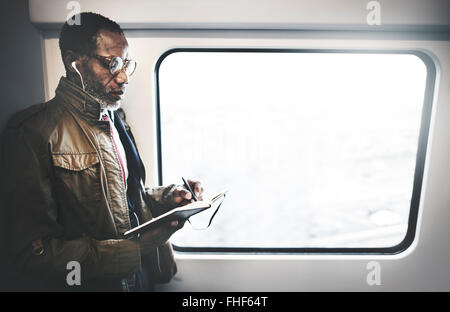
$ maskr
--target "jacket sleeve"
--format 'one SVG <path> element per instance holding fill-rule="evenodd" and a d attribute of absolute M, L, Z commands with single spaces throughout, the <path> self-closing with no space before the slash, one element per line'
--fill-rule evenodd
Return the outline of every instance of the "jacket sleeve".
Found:
<path fill-rule="evenodd" d="M 172 200 L 172 192 L 176 186 L 175 184 L 171 184 L 167 186 L 160 186 L 151 188 L 147 187 L 145 189 L 144 198 L 146 205 L 150 208 L 152 216 L 156 217 L 170 210 L 171 209 L 176 207 L 175 203 Z"/>
<path fill-rule="evenodd" d="M 17 267 L 18 271 L 27 275 L 54 283 L 66 283 L 66 277 L 69 272 L 67 266 L 70 261 L 77 261 L 81 265 L 81 282 L 94 278 L 113 278 L 122 277 L 138 271 L 141 267 L 139 246 L 137 242 L 130 240 L 113 239 L 101 241 L 85 236 L 69 240 L 64 239 L 64 229 L 58 222 L 58 210 L 65 207 L 59 207 L 54 199 L 52 184 L 52 168 L 49 153 L 49 146 L 44 143 L 36 143 L 36 135 L 20 128 L 7 128 L 3 134 L 1 162 L 1 187 L 0 194 L 1 212 L 5 225 L 5 246 L 12 261 Z"/>

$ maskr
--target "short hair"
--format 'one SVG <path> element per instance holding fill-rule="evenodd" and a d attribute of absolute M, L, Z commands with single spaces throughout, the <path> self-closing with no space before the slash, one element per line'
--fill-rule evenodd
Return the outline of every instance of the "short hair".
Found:
<path fill-rule="evenodd" d="M 98 47 L 96 41 L 98 36 L 98 32 L 102 29 L 123 35 L 123 31 L 119 25 L 115 22 L 106 17 L 96 13 L 90 12 L 82 12 L 71 17 L 70 20 L 80 21 L 80 23 L 75 23 L 70 26 L 66 20 L 61 30 L 59 40 L 59 45 L 63 62 L 67 51 L 71 50 L 80 55 L 88 55 Z"/>

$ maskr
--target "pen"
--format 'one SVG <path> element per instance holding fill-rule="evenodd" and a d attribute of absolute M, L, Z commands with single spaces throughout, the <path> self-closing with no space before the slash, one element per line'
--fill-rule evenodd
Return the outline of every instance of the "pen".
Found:
<path fill-rule="evenodd" d="M 182 178 L 184 185 L 186 188 L 191 193 L 192 197 L 195 200 L 193 201 L 198 201 L 198 200 L 193 191 L 185 179 L 182 176 Z"/>

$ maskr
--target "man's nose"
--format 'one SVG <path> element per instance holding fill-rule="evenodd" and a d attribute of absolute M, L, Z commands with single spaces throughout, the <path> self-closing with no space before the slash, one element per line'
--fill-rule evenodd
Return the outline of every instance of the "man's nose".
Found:
<path fill-rule="evenodd" d="M 118 85 L 127 84 L 128 82 L 128 77 L 124 70 L 121 70 L 115 77 L 115 81 Z"/>

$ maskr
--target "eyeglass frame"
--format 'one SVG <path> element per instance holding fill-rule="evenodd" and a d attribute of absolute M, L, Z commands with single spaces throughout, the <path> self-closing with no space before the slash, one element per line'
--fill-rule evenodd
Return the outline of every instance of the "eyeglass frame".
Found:
<path fill-rule="evenodd" d="M 135 63 L 135 67 L 132 73 L 126 76 L 131 77 L 136 70 L 137 64 L 138 63 L 134 60 L 130 59 L 125 59 L 125 60 L 118 56 L 104 56 L 96 54 L 93 55 L 93 56 L 98 59 L 104 62 L 106 61 L 107 62 L 106 66 L 107 66 L 110 72 L 113 76 L 117 76 L 120 72 L 124 71 L 125 75 L 126 73 L 124 70 L 125 66 L 131 61 L 133 61 Z M 121 69 L 116 73 L 115 74 L 111 72 L 111 67 L 110 65 L 114 57 L 115 59 L 116 57 L 121 59 L 123 64 Z"/>

